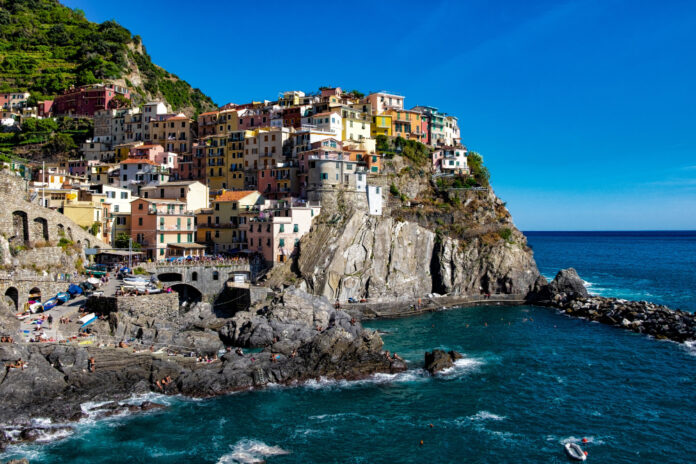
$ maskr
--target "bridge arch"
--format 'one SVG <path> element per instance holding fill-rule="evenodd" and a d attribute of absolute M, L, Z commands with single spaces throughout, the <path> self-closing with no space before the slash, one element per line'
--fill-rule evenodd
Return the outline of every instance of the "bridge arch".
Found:
<path fill-rule="evenodd" d="M 29 290 L 28 299 L 30 300 L 41 301 L 42 295 L 41 290 L 37 287 L 33 287 L 33 288 Z"/>
<path fill-rule="evenodd" d="M 5 292 L 5 297 L 13 302 L 15 310 L 16 311 L 18 310 L 19 302 L 19 293 L 16 287 L 9 287 Z"/>
<path fill-rule="evenodd" d="M 189 302 L 194 303 L 202 301 L 202 293 L 195 287 L 191 285 L 183 283 L 179 283 L 169 287 L 179 295 L 179 300 L 180 304 L 184 302 Z"/>
<path fill-rule="evenodd" d="M 157 275 L 159 281 L 164 282 L 181 282 L 183 281 L 183 277 L 181 273 L 175 272 L 164 272 L 166 273 L 161 273 Z"/>

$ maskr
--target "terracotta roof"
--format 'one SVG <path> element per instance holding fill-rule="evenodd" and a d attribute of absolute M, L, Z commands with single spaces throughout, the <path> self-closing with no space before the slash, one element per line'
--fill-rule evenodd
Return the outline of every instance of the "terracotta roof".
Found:
<path fill-rule="evenodd" d="M 245 197 L 258 192 L 254 191 L 225 191 L 225 192 L 217 196 L 214 201 L 238 201 Z"/>
<path fill-rule="evenodd" d="M 218 111 L 212 111 L 210 112 L 200 113 L 199 116 L 204 116 L 208 115 L 217 114 L 220 112 Z"/>
<path fill-rule="evenodd" d="M 121 164 L 145 164 L 158 165 L 158 164 L 148 159 L 140 159 L 128 158 L 128 159 L 121 161 L 120 165 Z"/>
<path fill-rule="evenodd" d="M 164 120 L 164 122 L 180 120 L 189 120 L 189 118 L 187 117 L 177 116 L 173 116 L 175 117 L 171 117 Z"/>

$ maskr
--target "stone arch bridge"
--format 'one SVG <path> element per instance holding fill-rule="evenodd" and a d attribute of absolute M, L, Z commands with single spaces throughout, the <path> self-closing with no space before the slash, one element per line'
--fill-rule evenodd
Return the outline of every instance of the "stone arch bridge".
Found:
<path fill-rule="evenodd" d="M 211 299 L 221 293 L 225 288 L 228 281 L 241 280 L 249 283 L 254 276 L 253 268 L 247 262 L 232 264 L 204 264 L 152 263 L 140 265 L 145 269 L 153 274 L 163 283 L 179 293 L 182 300 L 192 300 Z"/>

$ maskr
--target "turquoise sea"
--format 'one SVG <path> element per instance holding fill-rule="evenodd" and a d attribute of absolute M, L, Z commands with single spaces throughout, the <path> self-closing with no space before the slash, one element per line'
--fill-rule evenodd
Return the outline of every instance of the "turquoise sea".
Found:
<path fill-rule="evenodd" d="M 276 387 L 203 401 L 165 398 L 170 408 L 162 412 L 82 424 L 74 436 L 50 444 L 15 447 L 1 458 L 25 456 L 33 463 L 193 463 L 246 463 L 264 459 L 269 463 L 567 463 L 561 444 L 587 438 L 588 463 L 691 463 L 696 452 L 696 351 L 671 342 L 661 342 L 603 325 L 574 320 L 541 307 L 497 307 L 456 309 L 404 319 L 370 322 L 369 327 L 383 331 L 386 348 L 409 360 L 411 368 L 407 373 L 378 376 L 354 383 L 321 381 L 291 388 Z M 561 267 L 575 266 L 593 291 L 612 296 L 653 300 L 696 311 L 696 283 L 690 272 L 696 265 L 696 233 L 668 234 L 528 234 L 542 273 L 551 276 Z M 420 369 L 424 351 L 439 347 L 461 351 L 465 356 L 453 370 L 432 378 Z"/>

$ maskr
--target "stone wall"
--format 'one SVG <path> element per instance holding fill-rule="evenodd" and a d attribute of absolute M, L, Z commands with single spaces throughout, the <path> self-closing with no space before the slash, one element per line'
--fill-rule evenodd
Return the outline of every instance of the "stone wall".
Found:
<path fill-rule="evenodd" d="M 0 278 L 0 290 L 6 299 L 10 299 L 14 304 L 12 310 L 21 309 L 28 300 L 28 297 L 32 290 L 39 290 L 43 302 L 61 292 L 66 292 L 71 282 L 61 281 L 56 282 L 52 277 L 37 274 L 34 276 L 25 276 L 21 275 L 8 278 Z"/>
<path fill-rule="evenodd" d="M 86 309 L 91 312 L 95 312 L 103 314 L 109 314 L 115 312 L 122 312 L 131 316 L 138 316 L 151 317 L 169 320 L 176 320 L 179 316 L 179 301 L 177 293 L 164 293 L 151 295 L 110 297 L 96 296 L 89 297 L 86 304 Z"/>
<path fill-rule="evenodd" d="M 65 216 L 52 210 L 27 201 L 27 193 L 24 186 L 25 181 L 19 177 L 5 173 L 0 173 L 0 203 L 3 207 L 0 211 L 0 233 L 7 238 L 12 246 L 30 246 L 39 242 L 57 242 L 64 237 L 83 247 L 106 247 L 102 241 L 85 231 L 81 227 Z"/>

